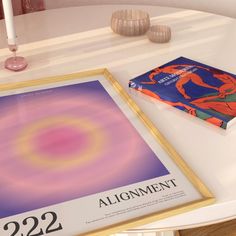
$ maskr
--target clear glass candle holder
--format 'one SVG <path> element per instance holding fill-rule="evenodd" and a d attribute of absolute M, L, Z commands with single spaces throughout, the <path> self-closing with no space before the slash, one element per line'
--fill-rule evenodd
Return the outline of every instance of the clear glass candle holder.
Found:
<path fill-rule="evenodd" d="M 150 18 L 148 13 L 140 10 L 132 9 L 128 9 L 124 10 L 120 10 L 116 11 L 112 14 L 111 21 L 111 28 L 115 33 L 126 36 L 137 36 L 145 34 L 148 30 L 150 26 Z"/>
<path fill-rule="evenodd" d="M 166 43 L 170 41 L 171 37 L 171 28 L 169 26 L 163 25 L 154 25 L 150 27 L 147 33 L 147 35 L 150 41 L 157 43 Z"/>

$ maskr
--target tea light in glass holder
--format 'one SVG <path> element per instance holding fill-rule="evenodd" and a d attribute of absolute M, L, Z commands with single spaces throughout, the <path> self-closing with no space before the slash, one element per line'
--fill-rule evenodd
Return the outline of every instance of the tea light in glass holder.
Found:
<path fill-rule="evenodd" d="M 150 18 L 148 13 L 140 10 L 131 9 L 128 9 L 124 10 L 120 10 L 116 11 L 112 14 L 111 21 L 111 28 L 115 33 L 126 36 L 137 36 L 142 35 L 146 33 L 150 26 Z"/>
<path fill-rule="evenodd" d="M 155 25 L 151 26 L 147 33 L 147 35 L 150 41 L 157 43 L 165 43 L 170 41 L 171 37 L 171 28 L 169 26 L 163 25 Z"/>

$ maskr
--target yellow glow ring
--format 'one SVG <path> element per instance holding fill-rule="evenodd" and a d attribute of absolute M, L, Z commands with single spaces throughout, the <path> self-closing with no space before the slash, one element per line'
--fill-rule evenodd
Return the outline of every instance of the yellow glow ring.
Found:
<path fill-rule="evenodd" d="M 101 130 L 92 123 L 87 120 L 79 118 L 73 117 L 64 116 L 62 117 L 51 117 L 43 119 L 30 125 L 24 129 L 20 134 L 16 144 L 17 148 L 20 152 L 23 159 L 30 161 L 35 165 L 45 167 L 50 167 L 61 168 L 75 166 L 79 165 L 83 165 L 91 161 L 95 158 L 97 153 L 101 150 L 105 142 L 105 136 Z M 66 160 L 52 158 L 50 161 L 50 158 L 54 156 L 39 154 L 35 152 L 30 144 L 33 136 L 39 131 L 48 127 L 54 126 L 58 124 L 65 124 L 70 126 L 74 128 L 78 128 L 90 133 L 89 138 L 90 136 L 90 141 L 92 145 L 87 149 L 79 154 L 68 155 Z"/>

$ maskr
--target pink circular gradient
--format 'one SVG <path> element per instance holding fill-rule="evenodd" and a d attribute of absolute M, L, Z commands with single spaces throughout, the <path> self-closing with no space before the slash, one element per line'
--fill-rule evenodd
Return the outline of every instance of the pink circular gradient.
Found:
<path fill-rule="evenodd" d="M 41 157 L 48 156 L 55 158 L 55 159 L 60 158 L 66 158 L 72 155 L 78 154 L 84 149 L 89 148 L 89 144 L 91 145 L 89 141 L 89 136 L 88 138 L 83 130 L 76 129 L 73 127 L 65 125 L 58 125 L 53 127 L 42 130 L 34 135 L 31 145 L 33 145 L 33 149 L 38 153 L 43 155 Z"/>
<path fill-rule="evenodd" d="M 103 189 L 116 187 L 116 181 L 122 180 L 125 184 L 129 179 L 131 174 L 136 175 L 141 172 L 147 163 L 144 157 L 150 155 L 149 149 L 137 132 L 117 106 L 108 97 L 101 96 L 97 93 L 87 94 L 87 91 L 80 91 L 80 93 L 72 93 L 66 90 L 55 93 L 47 92 L 45 96 L 26 96 L 18 97 L 17 103 L 9 103 L 6 108 L 2 107 L 4 114 L 0 126 L 1 133 L 0 138 L 1 151 L 5 154 L 0 159 L 3 163 L 0 167 L 0 176 L 2 181 L 6 183 L 5 194 L 11 196 L 17 196 L 16 205 L 20 202 L 29 202 L 33 203 L 42 201 L 49 202 L 60 197 L 65 200 L 69 200 L 75 197 L 84 196 L 92 190 L 99 193 Z M 25 159 L 16 147 L 20 145 L 25 145 L 21 140 L 20 134 L 29 127 L 49 117 L 62 117 L 66 115 L 80 119 L 84 119 L 102 132 L 103 137 L 106 141 L 100 149 L 96 152 L 95 156 L 92 160 L 88 160 L 84 165 L 76 165 L 69 168 L 44 167 L 33 164 Z M 30 143 L 36 152 L 47 156 L 54 156 L 63 160 L 66 158 L 66 153 L 78 153 L 78 157 L 76 158 L 82 158 L 79 153 L 84 152 L 92 147 L 91 137 L 93 130 L 87 132 L 82 128 L 77 128 L 64 125 L 60 126 L 56 125 L 48 129 L 43 129 L 33 134 Z M 55 141 L 58 145 L 51 146 Z M 69 145 L 60 145 L 65 142 Z"/>
<path fill-rule="evenodd" d="M 84 93 L 77 95 L 65 93 L 55 96 L 51 94 L 49 99 L 44 100 L 40 97 L 28 97 L 23 101 L 24 109 L 27 113 L 23 118 L 21 124 L 18 120 L 17 125 L 11 128 L 4 128 L 0 137 L 2 144 L 7 140 L 10 146 L 4 150 L 6 158 L 5 163 L 10 163 L 4 168 L 0 166 L 0 171 L 4 179 L 10 182 L 14 182 L 14 187 L 22 190 L 21 179 L 29 176 L 30 181 L 25 181 L 24 186 L 28 188 L 33 192 L 38 193 L 39 198 L 49 191 L 57 193 L 63 190 L 74 192 L 74 184 L 70 179 L 85 179 L 90 180 L 80 183 L 80 191 L 82 192 L 94 186 L 99 187 L 101 183 L 106 184 L 113 181 L 113 177 L 118 179 L 121 172 L 124 179 L 129 176 L 129 172 L 122 171 L 133 165 L 137 153 L 143 154 L 143 142 L 127 119 L 121 112 L 113 108 L 116 106 L 107 101 L 98 97 L 100 96 L 89 96 Z M 86 166 L 75 166 L 65 170 L 57 170 L 57 168 L 50 169 L 41 169 L 41 166 L 32 165 L 32 163 L 27 163 L 16 148 L 16 141 L 23 130 L 42 119 L 46 117 L 59 116 L 64 116 L 65 113 L 69 113 L 72 117 L 87 117 L 90 123 L 100 127 L 106 137 L 107 142 L 103 149 L 97 150 L 96 156 L 91 164 L 89 161 Z M 9 115 L 5 115 L 2 123 L 2 127 L 9 127 L 16 122 L 15 118 L 19 115 L 17 106 L 9 106 L 12 108 L 7 110 Z M 36 135 L 31 141 L 35 147 L 40 148 L 39 151 L 44 151 L 38 146 Z M 96 178 L 90 178 L 95 174 Z M 60 180 L 55 183 L 55 179 Z M 111 169 L 106 169 L 110 166 Z"/>

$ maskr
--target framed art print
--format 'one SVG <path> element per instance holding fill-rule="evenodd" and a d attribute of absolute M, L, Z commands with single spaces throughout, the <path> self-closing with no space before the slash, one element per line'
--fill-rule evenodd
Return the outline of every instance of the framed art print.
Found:
<path fill-rule="evenodd" d="M 106 235 L 132 228 L 169 216 L 183 212 L 212 203 L 215 199 L 206 187 L 190 169 L 119 84 L 106 69 L 99 69 L 80 73 L 2 85 L 1 90 L 0 105 L 1 109 L 0 126 L 0 236 L 34 236 L 49 235 L 53 236 L 98 235 Z"/>

